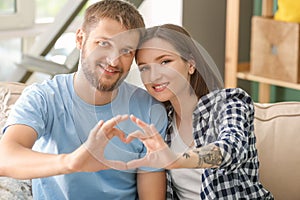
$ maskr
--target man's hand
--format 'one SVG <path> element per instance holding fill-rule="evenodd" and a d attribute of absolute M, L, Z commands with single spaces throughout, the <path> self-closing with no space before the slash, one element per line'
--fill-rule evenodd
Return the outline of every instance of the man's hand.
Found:
<path fill-rule="evenodd" d="M 127 168 L 126 163 L 119 161 L 107 160 L 104 156 L 104 152 L 105 148 L 109 141 L 111 139 L 115 136 L 119 137 L 121 141 L 126 142 L 125 135 L 122 131 L 115 127 L 120 122 L 128 119 L 128 115 L 119 115 L 105 122 L 101 120 L 90 132 L 89 136 L 86 142 L 75 151 L 67 156 L 70 162 L 70 171 L 77 171 L 92 172 L 111 168 L 121 170 L 126 170 Z"/>

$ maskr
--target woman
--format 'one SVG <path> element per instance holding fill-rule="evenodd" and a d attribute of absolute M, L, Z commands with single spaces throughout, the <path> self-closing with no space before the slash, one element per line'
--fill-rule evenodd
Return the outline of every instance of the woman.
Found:
<path fill-rule="evenodd" d="M 148 92 L 159 101 L 164 102 L 169 114 L 169 126 L 166 138 L 167 146 L 159 135 L 154 126 L 145 123 L 133 116 L 130 117 L 136 124 L 142 128 L 143 132 L 139 131 L 131 134 L 128 141 L 137 138 L 143 141 L 148 150 L 147 155 L 142 159 L 129 162 L 128 167 L 133 168 L 141 165 L 168 169 L 168 178 L 169 182 L 168 193 L 168 198 L 181 199 L 273 199 L 271 193 L 265 189 L 259 181 L 258 176 L 259 163 L 255 144 L 256 140 L 253 130 L 253 123 L 254 109 L 252 101 L 249 95 L 241 89 L 222 89 L 222 82 L 215 65 L 209 56 L 201 46 L 192 40 L 188 32 L 183 28 L 176 25 L 167 24 L 147 29 L 145 37 L 141 41 L 136 56 L 137 63 L 140 71 L 142 80 Z"/>

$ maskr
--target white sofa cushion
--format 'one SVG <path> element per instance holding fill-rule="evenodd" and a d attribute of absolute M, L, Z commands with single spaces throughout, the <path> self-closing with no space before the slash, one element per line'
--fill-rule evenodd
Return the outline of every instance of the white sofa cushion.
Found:
<path fill-rule="evenodd" d="M 255 132 L 257 139 L 257 146 L 260 163 L 260 179 L 263 184 L 274 196 L 276 200 L 289 200 L 300 199 L 300 102 L 279 102 L 281 103 L 267 104 L 255 104 Z"/>
<path fill-rule="evenodd" d="M 2 128 L 5 123 L 9 113 L 13 105 L 17 99 L 18 99 L 26 85 L 21 83 L 13 82 L 0 82 L 0 127 L 1 129 L 0 130 L 2 131 Z M 1 137 L 1 132 L 0 134 L 0 139 Z"/>

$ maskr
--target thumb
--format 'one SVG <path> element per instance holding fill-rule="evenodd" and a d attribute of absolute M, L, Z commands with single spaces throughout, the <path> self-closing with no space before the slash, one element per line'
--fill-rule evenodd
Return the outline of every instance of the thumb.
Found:
<path fill-rule="evenodd" d="M 133 140 L 136 139 L 140 139 L 140 140 L 146 136 L 140 131 L 138 130 L 136 131 L 135 131 L 128 135 L 126 139 L 126 142 L 129 143 Z"/>
<path fill-rule="evenodd" d="M 127 164 L 127 168 L 129 169 L 133 169 L 138 168 L 142 166 L 147 166 L 147 160 L 144 156 L 144 158 L 133 160 L 128 162 Z"/>
<path fill-rule="evenodd" d="M 112 169 L 119 170 L 127 170 L 127 167 L 126 163 L 125 163 L 121 161 L 109 160 L 105 160 L 104 165 L 106 165 L 108 167 Z"/>

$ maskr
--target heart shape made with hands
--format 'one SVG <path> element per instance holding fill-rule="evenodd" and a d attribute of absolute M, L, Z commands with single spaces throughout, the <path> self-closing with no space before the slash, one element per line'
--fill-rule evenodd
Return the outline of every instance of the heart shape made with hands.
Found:
<path fill-rule="evenodd" d="M 87 141 L 85 142 L 85 146 L 90 153 L 100 162 L 110 168 L 121 170 L 133 169 L 141 167 L 162 168 L 169 168 L 177 159 L 176 154 L 172 152 L 161 136 L 156 129 L 154 125 L 150 125 L 144 122 L 131 114 L 130 118 L 135 124 L 141 128 L 141 130 L 137 130 L 133 132 L 126 137 L 125 133 L 119 129 L 114 126 L 123 121 L 128 120 L 128 115 L 119 115 L 105 122 L 101 121 L 92 129 L 89 136 Z M 144 144 L 147 149 L 146 155 L 142 158 L 130 161 L 126 163 L 121 161 L 112 160 L 108 160 L 104 157 L 104 153 L 106 146 L 109 142 L 115 136 L 119 137 L 120 140 L 125 143 L 130 143 L 133 139 L 138 139 Z"/>

